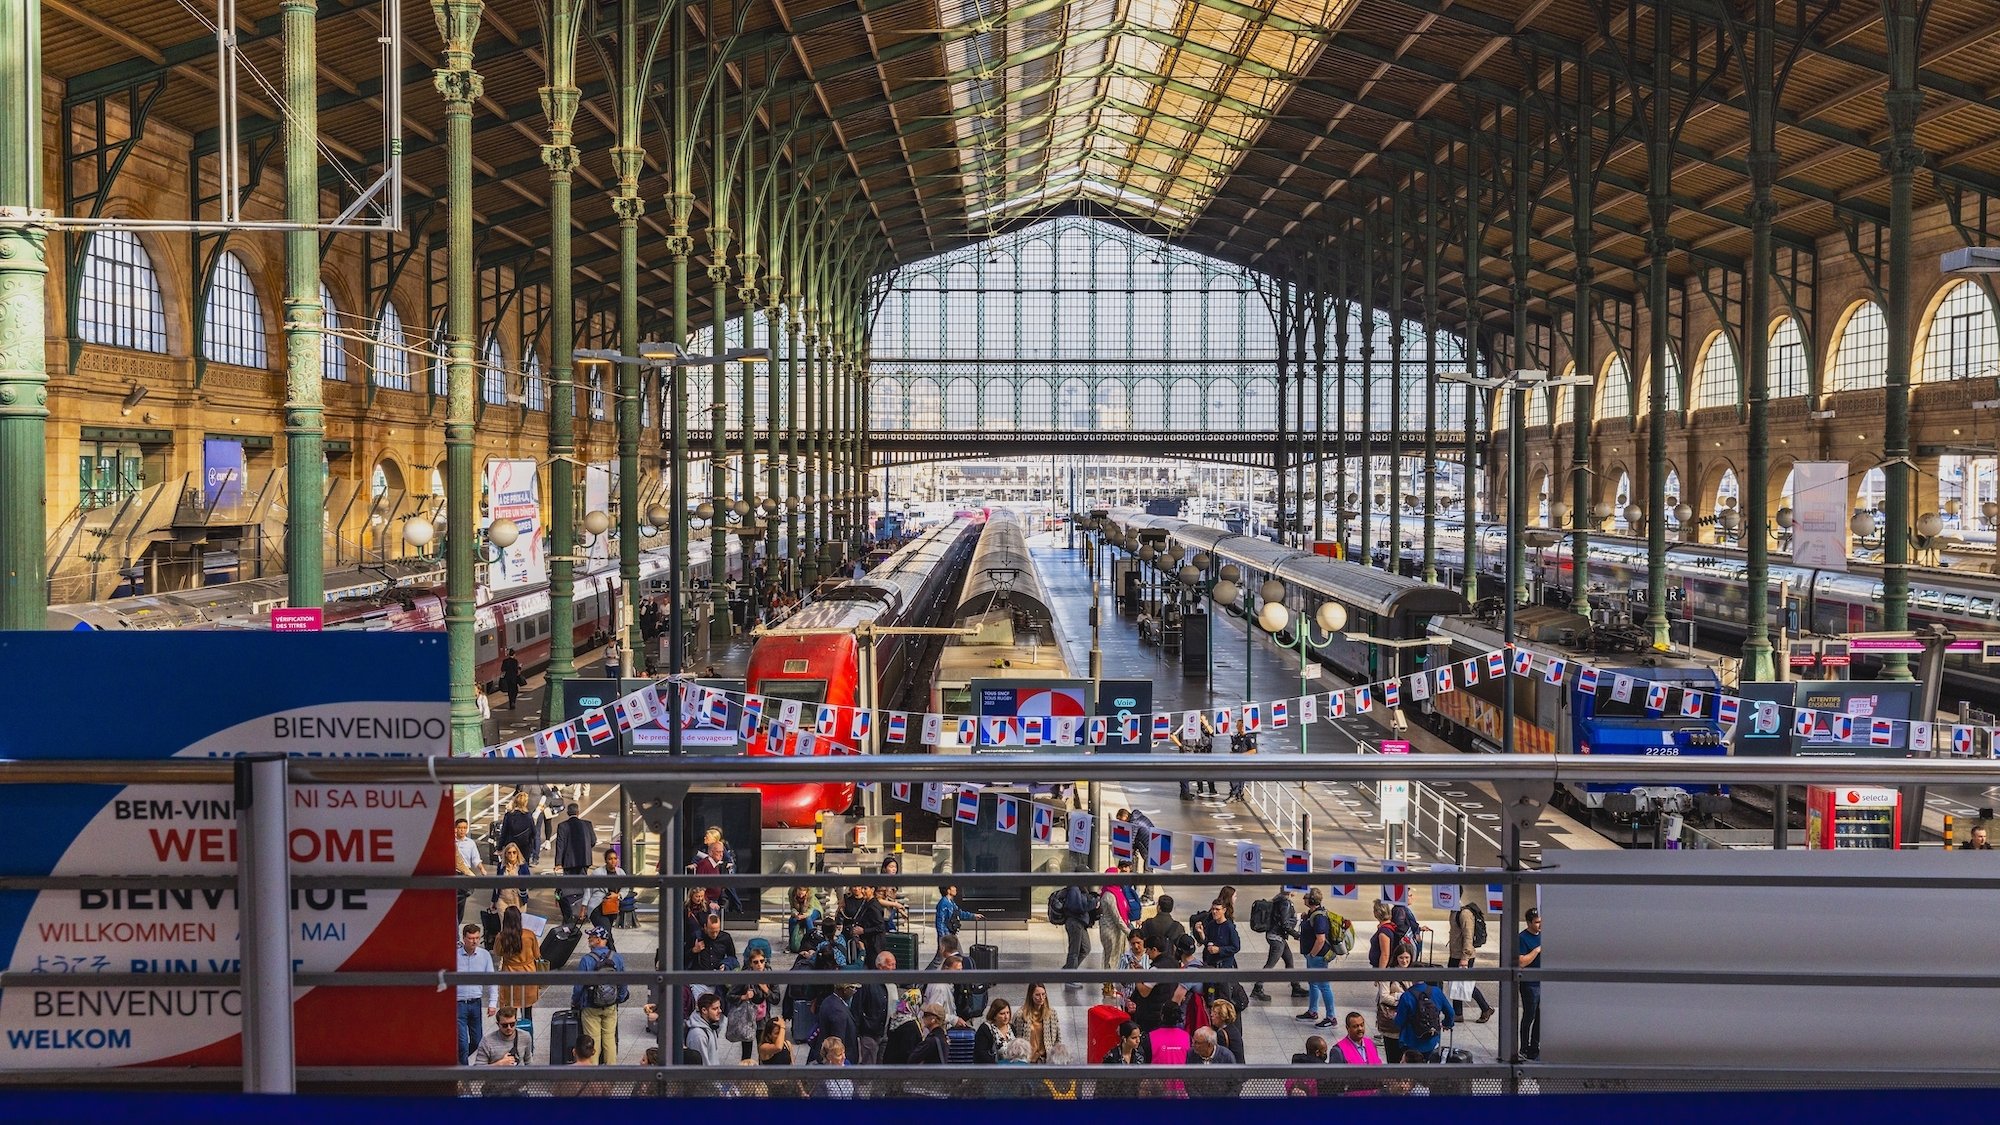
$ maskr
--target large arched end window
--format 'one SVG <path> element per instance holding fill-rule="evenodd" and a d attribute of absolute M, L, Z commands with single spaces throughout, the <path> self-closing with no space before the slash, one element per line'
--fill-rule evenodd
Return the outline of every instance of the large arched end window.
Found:
<path fill-rule="evenodd" d="M 1679 414 L 1682 410 L 1683 400 L 1681 370 L 1675 350 L 1670 345 L 1665 352 L 1665 362 L 1666 378 L 1663 386 L 1664 408 L 1668 414 Z M 1641 382 L 1638 413 L 1644 414 L 1650 411 L 1652 399 L 1650 382 L 1654 374 L 1650 360 L 1646 367 L 1646 379 Z"/>
<path fill-rule="evenodd" d="M 84 342 L 158 353 L 167 351 L 164 304 L 158 279 L 149 256 L 135 234 L 126 231 L 108 228 L 89 235 L 79 282 L 78 334 Z"/>
<path fill-rule="evenodd" d="M 1732 343 L 1727 333 L 1717 332 L 1712 336 L 1697 365 L 1695 380 L 1695 409 L 1737 406 L 1741 400 L 1740 366 Z"/>
<path fill-rule="evenodd" d="M 337 305 L 328 287 L 323 282 L 320 286 L 320 296 L 323 312 L 322 357 L 323 379 L 345 382 L 349 377 L 347 354 L 344 341 L 337 331 L 339 314 Z"/>
<path fill-rule="evenodd" d="M 1597 421 L 1629 419 L 1632 415 L 1631 382 L 1622 357 L 1614 355 L 1607 362 L 1600 380 L 1596 401 L 1596 417 Z"/>
<path fill-rule="evenodd" d="M 444 320 L 441 316 L 434 324 L 430 334 L 428 349 L 430 353 L 431 391 L 433 395 L 443 397 L 449 394 L 448 364 L 446 353 L 447 332 Z"/>
<path fill-rule="evenodd" d="M 538 354 L 530 349 L 524 363 L 523 386 L 526 408 L 533 411 L 546 410 L 547 394 L 542 365 Z"/>
<path fill-rule="evenodd" d="M 248 367 L 264 367 L 268 362 L 266 331 L 260 303 L 248 272 L 234 253 L 225 251 L 218 259 L 211 280 L 204 313 L 203 354 L 210 361 Z"/>
<path fill-rule="evenodd" d="M 405 391 L 412 390 L 412 382 L 408 347 L 402 318 L 393 303 L 385 303 L 374 336 L 370 365 L 372 382 L 380 388 Z"/>
<path fill-rule="evenodd" d="M 481 397 L 485 403 L 495 405 L 505 404 L 507 396 L 507 374 L 504 354 L 496 335 L 490 334 L 483 341 L 480 357 L 481 366 L 480 375 Z"/>
<path fill-rule="evenodd" d="M 1770 367 L 1769 394 L 1772 399 L 1804 396 L 1808 393 L 1810 368 L 1804 337 L 1797 321 L 1789 316 L 1780 320 L 1771 335 L 1769 358 Z"/>
<path fill-rule="evenodd" d="M 1884 387 L 1888 354 L 1888 324 L 1881 308 L 1872 302 L 1862 302 L 1851 311 L 1838 332 L 1830 374 L 1829 389 L 1834 392 Z"/>
<path fill-rule="evenodd" d="M 1919 378 L 1923 381 L 1941 381 L 1993 375 L 2000 366 L 2000 323 L 1996 323 L 1994 307 L 1983 288 L 1971 281 L 1959 281 L 1948 289 L 1933 314 L 1923 349 Z"/>

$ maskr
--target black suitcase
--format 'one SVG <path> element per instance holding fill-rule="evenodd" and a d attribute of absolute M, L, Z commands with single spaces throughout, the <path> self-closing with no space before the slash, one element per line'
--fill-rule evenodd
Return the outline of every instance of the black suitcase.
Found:
<path fill-rule="evenodd" d="M 481 942 L 483 947 L 490 952 L 494 946 L 501 923 L 500 913 L 496 910 L 481 910 L 480 915 L 482 933 Z"/>
<path fill-rule="evenodd" d="M 999 968 L 1000 952 L 997 946 L 984 940 L 988 936 L 982 923 L 978 923 L 975 932 L 975 941 L 968 949 L 969 959 L 968 968 L 975 970 L 995 970 Z"/>
<path fill-rule="evenodd" d="M 577 925 L 562 925 L 548 930 L 541 943 L 542 954 L 551 971 L 560 971 L 567 965 L 580 943 L 582 932 Z"/>
<path fill-rule="evenodd" d="M 579 1013 L 572 1009 L 565 1009 L 554 1012 L 549 1021 L 548 1037 L 549 1049 L 549 1065 L 567 1065 L 574 1062 L 575 1048 L 582 1033 Z"/>

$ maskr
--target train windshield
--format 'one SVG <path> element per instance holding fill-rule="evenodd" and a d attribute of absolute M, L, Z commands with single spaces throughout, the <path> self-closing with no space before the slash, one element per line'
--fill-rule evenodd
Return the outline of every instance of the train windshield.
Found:
<path fill-rule="evenodd" d="M 767 678 L 759 686 L 759 693 L 768 699 L 791 700 L 815 705 L 825 702 L 827 691 L 827 682 L 822 679 L 783 679 Z"/>
<path fill-rule="evenodd" d="M 1664 714 L 1650 711 L 1646 706 L 1646 685 L 1654 681 L 1635 683 L 1629 699 L 1624 701 L 1616 699 L 1612 690 L 1600 690 L 1591 705 L 1591 719 L 1670 720 L 1677 723 L 1693 716 L 1682 716 L 1679 711 L 1681 697 L 1676 692 L 1671 703 L 1672 710 Z M 1670 681 L 1656 681 L 1674 688 L 1688 687 L 1705 692 L 1712 690 L 1716 685 L 1705 681 L 1682 682 Z M 1714 705 L 1704 704 L 1704 714 L 1711 713 Z"/>

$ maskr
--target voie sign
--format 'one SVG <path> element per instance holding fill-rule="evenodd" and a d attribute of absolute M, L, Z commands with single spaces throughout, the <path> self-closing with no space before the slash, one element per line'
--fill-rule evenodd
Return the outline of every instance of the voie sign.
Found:
<path fill-rule="evenodd" d="M 229 786 L 0 786 L 0 805 L 12 823 L 38 826 L 0 854 L 0 873 L 73 877 L 82 885 L 62 890 L 0 892 L 0 953 L 6 969 L 34 982 L 0 991 L 0 1068 L 235 1064 L 241 1060 L 241 992 L 235 984 L 179 984 L 171 976 L 239 971 L 239 904 L 235 887 L 134 886 L 129 877 L 235 876 L 242 853 Z M 310 668 L 296 661 L 295 645 L 263 632 L 142 634 L 13 634 L 0 637 L 0 659 L 26 673 L 0 705 L 0 757 L 117 759 L 222 758 L 276 751 L 299 757 L 411 757 L 449 752 L 443 638 L 384 634 L 329 634 Z M 449 790 L 429 785 L 293 785 L 288 794 L 287 852 L 294 875 L 444 875 L 453 871 Z M 296 972 L 435 971 L 452 967 L 454 892 L 356 887 L 292 891 L 287 938 Z M 298 1061 L 306 1066 L 455 1062 L 452 994 L 431 989 L 317 988 L 297 991 Z M 121 708 L 91 700 L 89 667 L 121 667 Z M 91 978 L 104 973 L 163 974 L 159 984 L 95 984 Z M 187 677 L 189 667 L 232 668 L 230 677 Z"/>

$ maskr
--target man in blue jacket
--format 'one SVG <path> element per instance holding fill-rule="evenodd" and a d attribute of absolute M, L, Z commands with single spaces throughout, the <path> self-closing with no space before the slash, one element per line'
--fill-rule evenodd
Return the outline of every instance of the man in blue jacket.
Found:
<path fill-rule="evenodd" d="M 1228 918 L 1226 906 L 1219 901 L 1212 904 L 1206 918 L 1201 921 L 1199 936 L 1204 944 L 1200 947 L 1204 966 L 1233 969 L 1237 967 L 1237 958 L 1241 944 L 1240 934 L 1236 923 Z"/>
<path fill-rule="evenodd" d="M 1428 1061 L 1434 1058 L 1441 1043 L 1443 1030 L 1455 1026 L 1453 1007 L 1437 983 L 1423 980 L 1405 991 L 1397 1006 L 1395 1021 L 1398 1029 L 1398 1041 L 1401 1057 L 1398 1061 L 1409 1061 L 1412 1055 L 1419 1056 L 1418 1061 Z"/>

